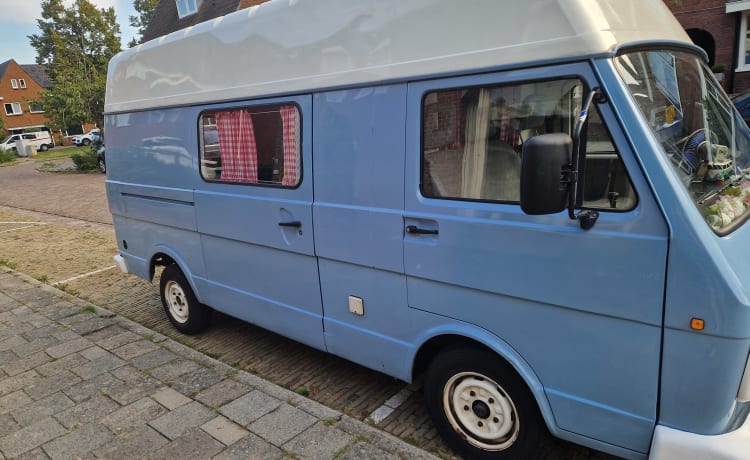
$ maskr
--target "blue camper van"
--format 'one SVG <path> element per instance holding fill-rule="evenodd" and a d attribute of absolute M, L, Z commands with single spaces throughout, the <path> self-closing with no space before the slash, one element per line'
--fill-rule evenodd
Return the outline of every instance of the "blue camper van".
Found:
<path fill-rule="evenodd" d="M 107 191 L 119 248 L 116 260 L 122 270 L 151 281 L 159 272 L 163 306 L 174 327 L 188 334 L 205 330 L 214 309 L 403 380 L 421 380 L 430 413 L 445 441 L 468 458 L 533 458 L 548 434 L 623 457 L 668 459 L 747 458 L 750 454 L 750 369 L 750 132 L 712 75 L 703 52 L 693 45 L 661 0 L 478 0 L 467 4 L 450 0 L 274 0 L 125 50 L 110 62 L 106 95 Z"/>

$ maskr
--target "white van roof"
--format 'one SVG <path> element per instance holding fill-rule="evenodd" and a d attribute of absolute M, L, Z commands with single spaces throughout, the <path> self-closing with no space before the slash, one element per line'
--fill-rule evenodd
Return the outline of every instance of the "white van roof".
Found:
<path fill-rule="evenodd" d="M 691 42 L 662 0 L 391 0 L 273 0 L 159 38 L 120 53 L 109 64 L 105 106 L 106 113 L 302 92 L 312 90 L 493 68 L 509 65 L 614 52 L 617 46 L 648 41 Z"/>

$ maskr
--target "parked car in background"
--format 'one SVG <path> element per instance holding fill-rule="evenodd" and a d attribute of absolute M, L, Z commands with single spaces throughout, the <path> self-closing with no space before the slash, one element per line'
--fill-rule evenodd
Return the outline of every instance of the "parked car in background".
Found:
<path fill-rule="evenodd" d="M 750 90 L 732 96 L 732 101 L 742 116 L 746 123 L 750 124 Z"/>
<path fill-rule="evenodd" d="M 41 151 L 45 151 L 55 146 L 54 140 L 49 131 L 39 131 L 37 132 L 33 132 L 18 134 L 14 134 L 9 136 L 0 143 L 0 150 L 16 150 L 16 140 L 24 139 L 26 143 L 30 143 L 36 146 L 37 150 Z"/>
<path fill-rule="evenodd" d="M 72 141 L 76 146 L 81 146 L 79 145 L 87 146 L 91 144 L 93 139 L 95 135 L 100 135 L 100 128 L 94 128 L 86 133 L 79 135 L 73 136 Z"/>

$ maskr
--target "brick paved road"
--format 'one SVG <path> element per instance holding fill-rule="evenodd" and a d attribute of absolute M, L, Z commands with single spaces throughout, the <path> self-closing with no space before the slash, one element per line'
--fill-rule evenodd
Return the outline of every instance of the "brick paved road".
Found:
<path fill-rule="evenodd" d="M 20 216 L 46 223 L 0 235 L 0 258 L 15 263 L 19 271 L 52 284 L 62 282 L 68 291 L 155 330 L 233 366 L 249 371 L 359 419 L 365 419 L 388 400 L 403 390 L 406 385 L 388 377 L 291 341 L 248 324 L 220 315 L 207 333 L 192 337 L 180 335 L 169 324 L 161 308 L 157 287 L 132 276 L 124 276 L 112 268 L 111 256 L 117 252 L 104 187 L 104 175 L 97 173 L 86 174 L 40 172 L 41 161 L 27 160 L 17 165 L 0 167 L 0 221 L 16 220 Z M 453 456 L 437 435 L 428 418 L 420 392 L 407 392 L 405 402 L 377 425 L 383 429 L 423 448 L 445 457 Z M 557 440 L 545 457 L 549 459 L 606 459 L 611 457 Z"/>

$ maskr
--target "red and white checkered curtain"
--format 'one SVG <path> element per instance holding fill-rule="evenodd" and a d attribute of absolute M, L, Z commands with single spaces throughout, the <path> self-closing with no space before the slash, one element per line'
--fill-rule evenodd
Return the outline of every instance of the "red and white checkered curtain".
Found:
<path fill-rule="evenodd" d="M 296 107 L 292 105 L 280 106 L 280 113 L 282 121 L 283 136 L 283 167 L 284 169 L 282 181 L 282 185 L 289 186 L 294 186 L 298 183 L 299 163 L 298 147 L 299 121 Z"/>
<path fill-rule="evenodd" d="M 236 110 L 216 112 L 216 118 L 222 164 L 221 181 L 229 182 L 258 183 L 258 157 L 252 120 L 251 116 L 246 110 Z"/>

